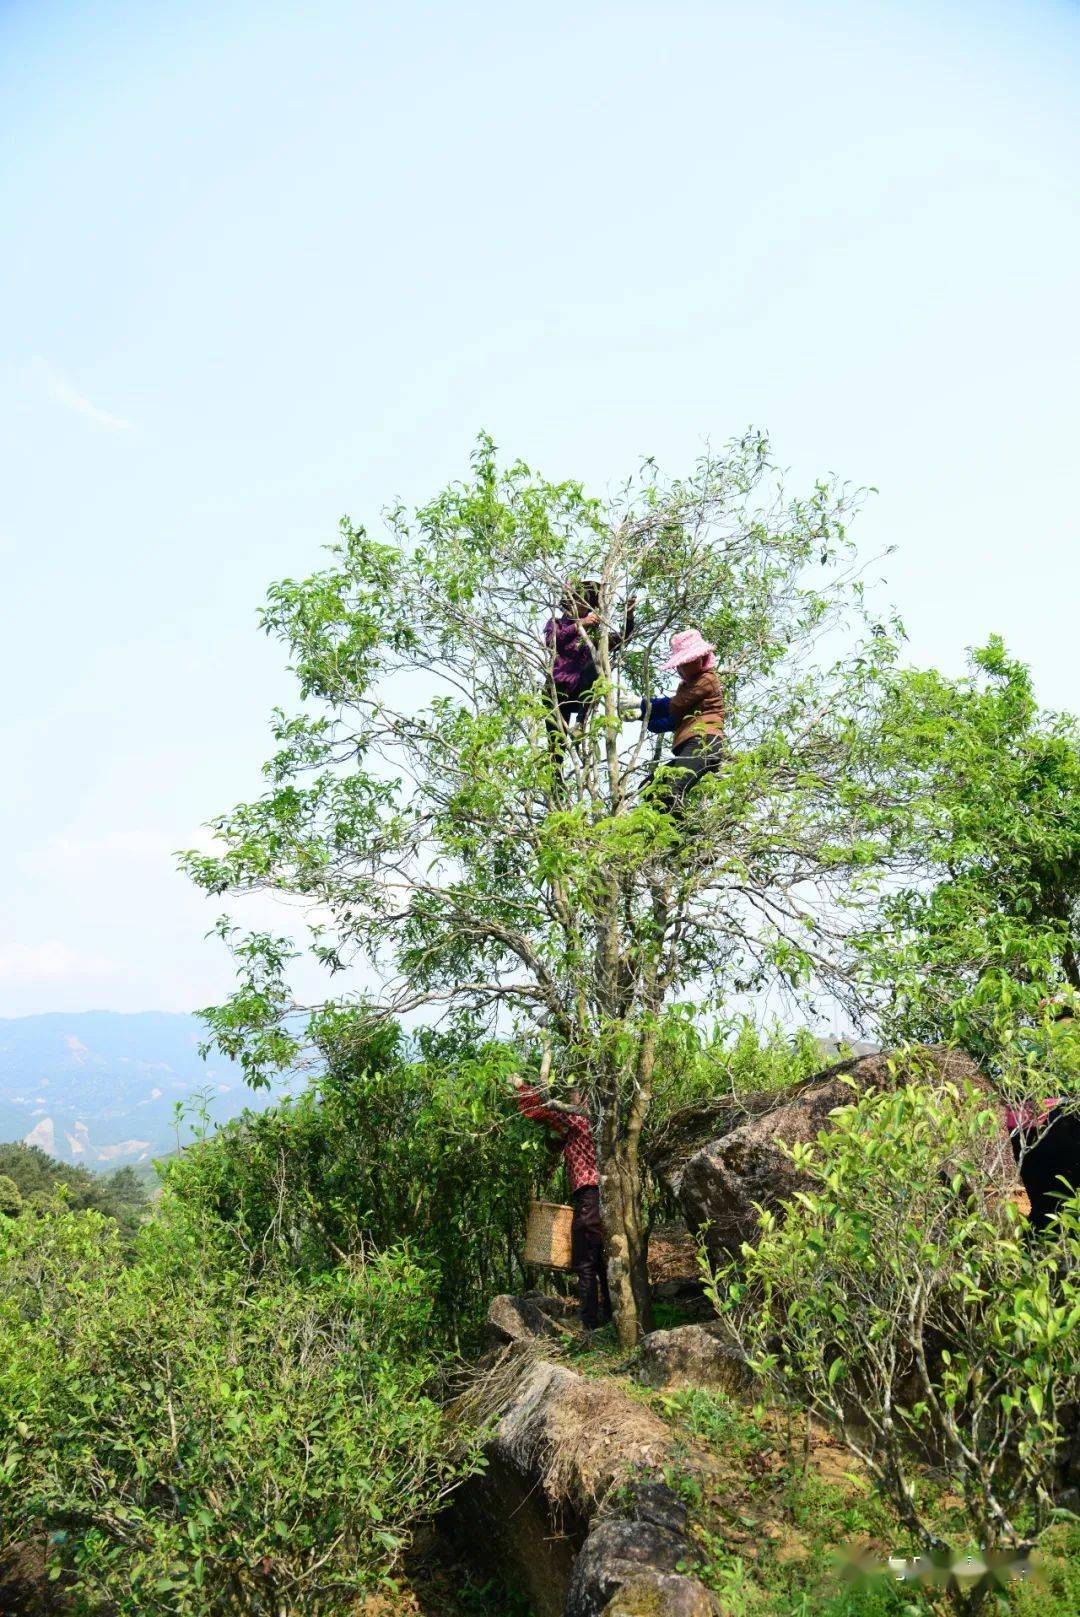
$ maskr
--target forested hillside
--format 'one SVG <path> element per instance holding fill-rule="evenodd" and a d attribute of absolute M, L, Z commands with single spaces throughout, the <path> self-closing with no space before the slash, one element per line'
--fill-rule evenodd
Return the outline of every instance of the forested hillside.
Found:
<path fill-rule="evenodd" d="M 37 1147 L 14 1142 L 0 1144 L 0 1186 L 6 1186 L 6 1210 L 13 1214 L 27 1208 L 43 1212 L 59 1204 L 78 1210 L 96 1210 L 133 1235 L 147 1209 L 149 1200 L 146 1179 L 129 1166 L 96 1175 L 81 1167 L 72 1167 L 51 1158 Z"/>

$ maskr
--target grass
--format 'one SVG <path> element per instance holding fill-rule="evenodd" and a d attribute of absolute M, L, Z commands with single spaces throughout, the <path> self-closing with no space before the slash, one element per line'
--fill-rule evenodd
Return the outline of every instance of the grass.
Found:
<path fill-rule="evenodd" d="M 930 1617 L 934 1610 L 924 1593 L 883 1576 L 853 1580 L 848 1576 L 845 1546 L 869 1549 L 877 1560 L 911 1552 L 891 1513 L 842 1443 L 773 1407 L 707 1388 L 651 1391 L 632 1379 L 633 1356 L 625 1354 L 609 1327 L 584 1341 L 568 1341 L 560 1354 L 580 1374 L 617 1380 L 625 1393 L 660 1414 L 673 1429 L 673 1458 L 664 1478 L 686 1505 L 702 1565 L 693 1570 L 717 1595 L 725 1617 Z M 985 1605 L 985 1617 L 1075 1617 L 1080 1610 L 1080 1522 L 1063 1522 L 1046 1537 L 1041 1576 L 1037 1584 L 1011 1586 L 1005 1599 Z M 476 1605 L 446 1605 L 447 1617 L 526 1614 L 528 1607 L 509 1605 L 503 1592 L 479 1592 Z M 954 1538 L 963 1530 L 943 1495 L 936 1505 L 944 1536 Z M 676 1309 L 660 1305 L 659 1329 L 682 1322 Z"/>
<path fill-rule="evenodd" d="M 1080 1610 L 1080 1522 L 1074 1521 L 1055 1526 L 1044 1541 L 1043 1568 L 1039 1583 L 1018 1588 L 1012 1598 L 1009 1617 L 1074 1617 Z"/>
<path fill-rule="evenodd" d="M 697 1575 L 716 1592 L 726 1617 L 929 1617 L 932 1608 L 923 1593 L 883 1577 L 851 1579 L 845 1548 L 869 1549 L 879 1561 L 907 1550 L 890 1512 L 848 1452 L 829 1436 L 762 1404 L 754 1406 L 722 1392 L 693 1388 L 651 1395 L 654 1408 L 674 1427 L 677 1454 L 666 1479 L 689 1507 L 693 1535 L 703 1560 Z M 1047 1539 L 1043 1573 L 1037 1585 L 1014 1584 L 1003 1601 L 987 1604 L 985 1613 L 1006 1612 L 1012 1617 L 1074 1617 L 1080 1609 L 1080 1523 L 1058 1526 Z M 943 1523 L 948 1518 L 947 1499 L 939 1503 Z"/>

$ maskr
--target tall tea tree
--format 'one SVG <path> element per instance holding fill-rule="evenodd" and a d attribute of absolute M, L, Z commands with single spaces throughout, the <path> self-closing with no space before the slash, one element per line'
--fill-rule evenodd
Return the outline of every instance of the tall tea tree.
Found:
<path fill-rule="evenodd" d="M 639 1146 L 649 1109 L 659 1027 L 666 1002 L 690 994 L 709 1004 L 778 980 L 797 993 L 826 985 L 837 971 L 845 926 L 880 856 L 872 828 L 881 809 L 862 763 L 874 724 L 879 676 L 894 655 L 894 626 L 869 621 L 845 525 L 859 492 L 822 482 L 805 498 L 788 498 L 763 438 L 751 434 L 719 455 L 707 454 L 686 480 L 665 481 L 651 463 L 615 497 L 600 502 L 574 482 L 548 483 L 520 462 L 503 469 L 489 440 L 480 440 L 469 476 L 414 513 L 391 511 L 381 538 L 345 523 L 325 571 L 271 588 L 264 626 L 288 645 L 304 706 L 296 717 L 278 713 L 265 794 L 213 823 L 223 851 L 186 859 L 195 880 L 214 893 L 266 888 L 303 897 L 317 907 L 311 947 L 332 975 L 363 963 L 369 987 L 308 1009 L 303 1030 L 287 989 L 288 947 L 278 939 L 231 932 L 241 977 L 234 999 L 208 1014 L 218 1044 L 244 1062 L 252 1082 L 314 1050 L 346 1047 L 372 1019 L 439 1007 L 513 1029 L 527 1044 L 554 1043 L 557 1071 L 586 1088 L 597 1125 L 611 1287 L 621 1339 L 631 1344 L 649 1317 Z M 730 713 L 725 766 L 694 793 L 679 821 L 642 795 L 643 776 L 662 744 L 623 712 L 659 686 L 657 671 L 673 630 L 696 625 L 717 645 Z M 593 714 L 564 750 L 550 748 L 545 684 L 552 660 L 542 629 L 571 578 L 598 580 L 599 622 L 592 630 L 598 674 Z M 617 660 L 611 642 L 628 596 L 639 597 L 635 637 Z"/>
<path fill-rule="evenodd" d="M 1040 708 L 1028 670 L 995 638 L 972 654 L 969 675 L 951 680 L 932 670 L 900 670 L 888 681 L 874 771 L 878 782 L 887 782 L 890 863 L 895 879 L 883 892 L 877 926 L 867 926 L 858 939 L 864 961 L 883 986 L 884 1028 L 898 1038 L 961 1038 L 978 1058 L 994 1058 L 1002 1018 L 1041 1021 L 1040 1002 L 1058 987 L 1080 990 L 1080 726 L 1074 718 Z"/>

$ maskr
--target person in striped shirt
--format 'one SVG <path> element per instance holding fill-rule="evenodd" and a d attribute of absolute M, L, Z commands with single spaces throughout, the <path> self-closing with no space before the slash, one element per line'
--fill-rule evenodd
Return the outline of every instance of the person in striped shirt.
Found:
<path fill-rule="evenodd" d="M 581 1321 L 586 1330 L 594 1330 L 611 1318 L 611 1306 L 607 1279 L 599 1191 L 600 1178 L 590 1122 L 579 1091 L 571 1089 L 568 1107 L 547 1102 L 540 1088 L 527 1084 L 518 1073 L 510 1077 L 522 1115 L 549 1128 L 557 1138 L 566 1167 L 574 1210 L 571 1228 L 571 1263 L 578 1282 Z M 551 1064 L 548 1051 L 541 1070 L 542 1084 Z"/>

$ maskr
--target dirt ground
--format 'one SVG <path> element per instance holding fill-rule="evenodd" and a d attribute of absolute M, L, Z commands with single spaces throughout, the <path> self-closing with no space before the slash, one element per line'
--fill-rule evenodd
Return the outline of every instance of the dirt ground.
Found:
<path fill-rule="evenodd" d="M 44 1544 L 25 1543 L 16 1546 L 0 1560 L 0 1617 L 46 1617 L 63 1612 L 64 1606 L 56 1585 L 48 1579 Z"/>
<path fill-rule="evenodd" d="M 655 1286 L 676 1281 L 694 1282 L 700 1279 L 696 1244 L 685 1231 L 665 1230 L 654 1233 L 650 1240 L 648 1265 L 650 1282 Z"/>

